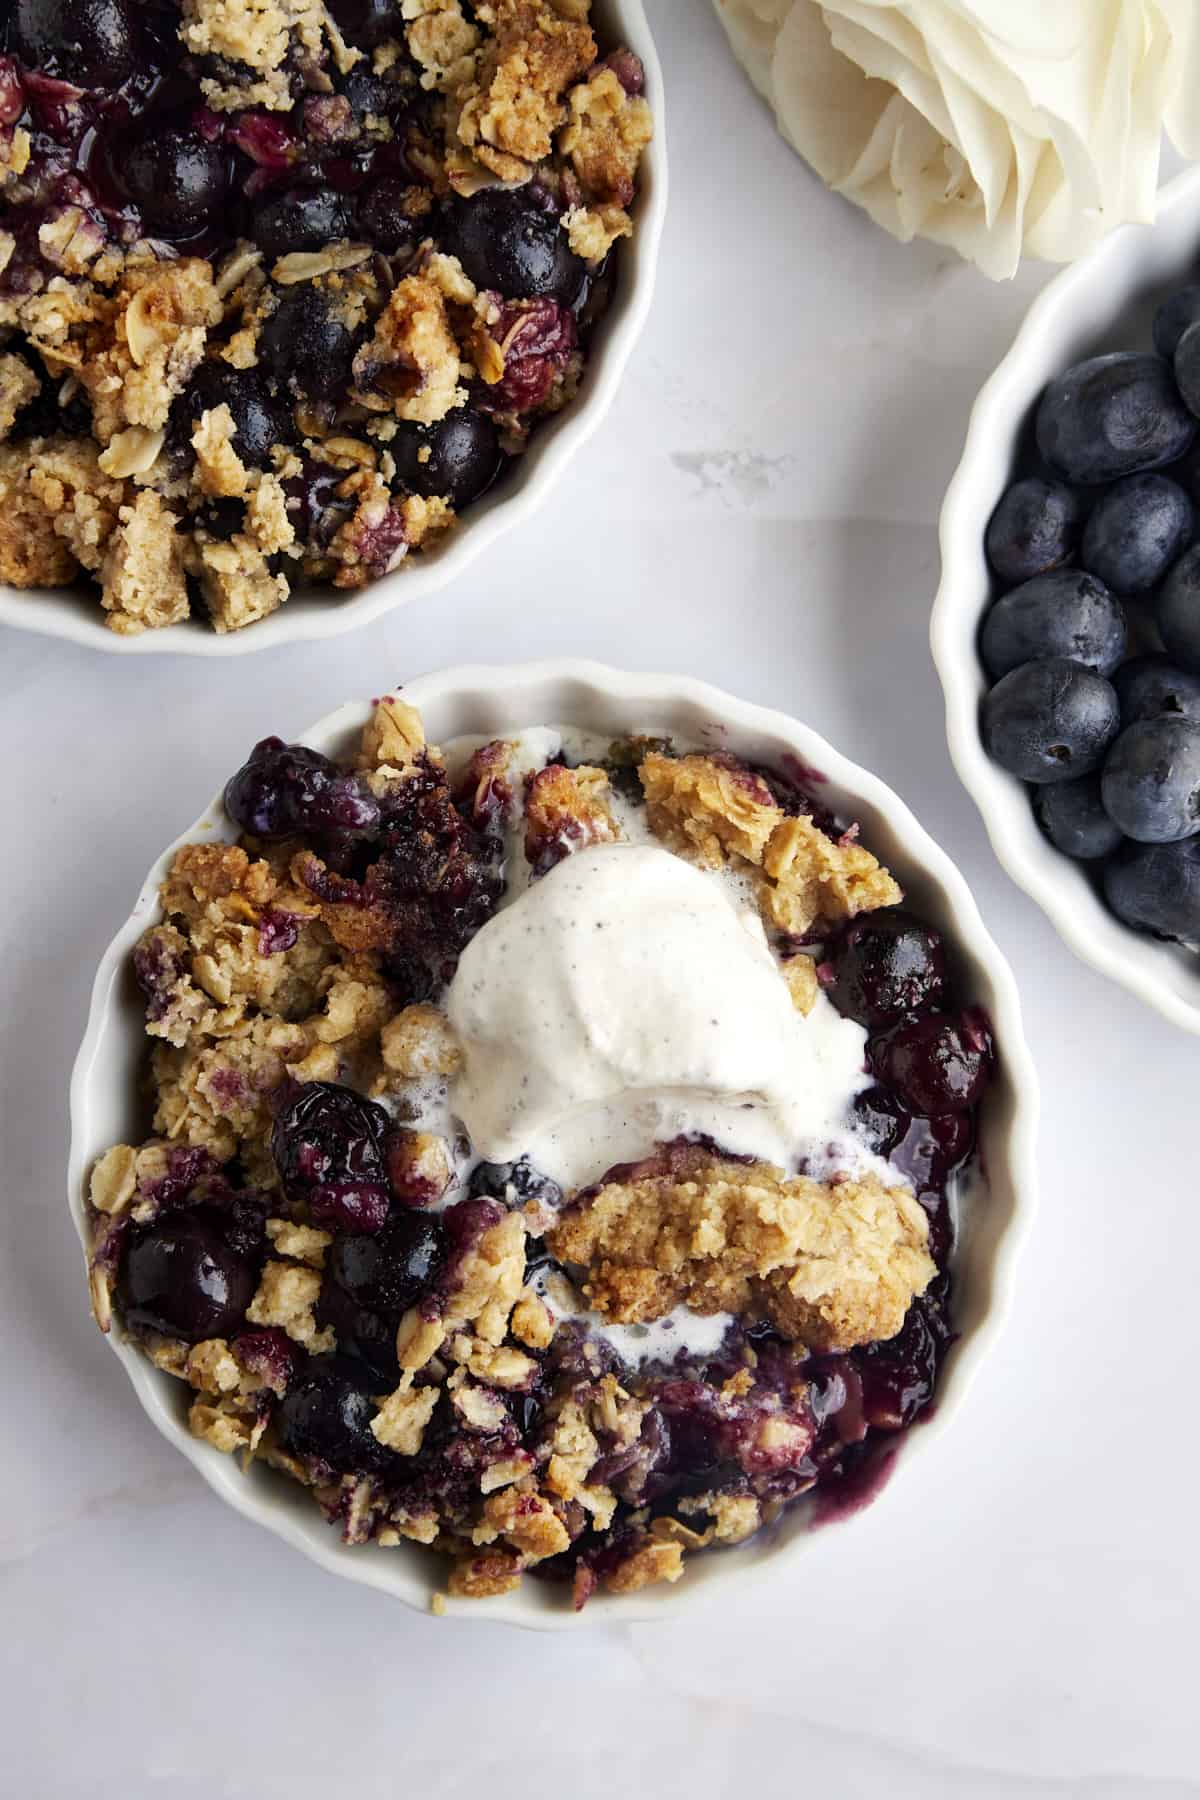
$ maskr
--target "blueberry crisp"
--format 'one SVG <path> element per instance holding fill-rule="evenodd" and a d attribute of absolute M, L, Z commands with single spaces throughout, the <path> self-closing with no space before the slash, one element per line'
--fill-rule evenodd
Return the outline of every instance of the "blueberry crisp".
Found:
<path fill-rule="evenodd" d="M 359 589 L 442 535 L 503 473 L 541 421 L 572 403 L 584 371 L 590 334 L 613 292 L 615 244 L 631 233 L 638 163 L 653 130 L 641 63 L 628 49 L 599 46 L 589 23 L 590 0 L 77 0 L 15 0 L 0 13 L 0 580 L 22 589 L 57 588 L 90 576 L 111 629 L 127 635 L 198 616 L 225 633 L 267 617 L 304 583 Z"/>
<path fill-rule="evenodd" d="M 574 1602 L 679 1578 L 691 1553 L 745 1541 L 806 1494 L 815 1520 L 864 1499 L 889 1465 L 898 1437 L 929 1404 L 952 1332 L 950 1263 L 959 1197 L 995 1055 L 987 1017 L 964 996 L 942 937 L 907 910 L 890 872 L 802 786 L 812 772 L 760 766 L 651 735 L 610 740 L 562 726 L 431 746 L 415 710 L 384 697 L 345 762 L 268 737 L 224 791 L 237 842 L 193 842 L 176 853 L 133 959 L 149 1036 L 147 1138 L 110 1147 L 89 1174 L 93 1312 L 179 1382 L 192 1434 L 302 1484 L 349 1544 L 428 1546 L 431 1589 L 480 1598 L 513 1588 L 531 1571 Z"/>

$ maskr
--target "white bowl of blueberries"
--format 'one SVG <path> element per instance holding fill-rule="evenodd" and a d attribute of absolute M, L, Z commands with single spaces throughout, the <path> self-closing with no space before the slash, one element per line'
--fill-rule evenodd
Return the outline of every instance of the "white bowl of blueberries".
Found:
<path fill-rule="evenodd" d="M 943 573 L 932 621 L 932 646 L 945 692 L 950 751 L 1006 869 L 1042 907 L 1074 951 L 1188 1030 L 1200 1032 L 1200 171 L 1192 170 L 1167 189 L 1155 228 L 1125 227 L 1047 286 L 974 407 L 962 460 L 947 495 L 941 521 Z"/>

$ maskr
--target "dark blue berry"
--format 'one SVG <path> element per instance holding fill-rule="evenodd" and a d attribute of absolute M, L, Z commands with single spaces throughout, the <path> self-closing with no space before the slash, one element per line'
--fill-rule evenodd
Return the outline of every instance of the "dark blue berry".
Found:
<path fill-rule="evenodd" d="M 1155 586 L 1192 539 L 1195 521 L 1193 505 L 1183 488 L 1165 475 L 1143 472 L 1120 481 L 1100 497 L 1084 529 L 1080 558 L 1084 567 L 1119 593 L 1140 594 Z"/>
<path fill-rule="evenodd" d="M 394 1332 L 402 1314 L 431 1288 L 446 1258 L 446 1232 L 439 1216 L 409 1209 L 397 1212 L 378 1235 L 339 1234 L 329 1254 L 328 1276 L 360 1307 L 389 1321 Z"/>
<path fill-rule="evenodd" d="M 1200 724 L 1179 717 L 1142 720 L 1127 727 L 1114 742 L 1104 765 L 1102 788 L 1104 807 L 1125 836 L 1140 842 L 1156 843 L 1177 841 L 1200 831 Z"/>
<path fill-rule="evenodd" d="M 1129 844 L 1105 866 L 1103 880 L 1105 895 L 1111 909 L 1126 925 L 1167 938 L 1200 943 L 1200 836 L 1172 843 L 1145 845 Z"/>
<path fill-rule="evenodd" d="M 1048 385 L 1038 408 L 1036 426 L 1038 450 L 1049 467 L 1069 481 L 1085 484 L 1103 483 L 1172 462 L 1187 450 L 1196 434 L 1196 420 L 1182 402 L 1168 363 L 1150 353 L 1118 352 L 1081 361 Z"/>
<path fill-rule="evenodd" d="M 1200 722 L 1200 675 L 1188 673 L 1174 665 L 1168 656 L 1154 653 L 1132 659 L 1121 666 L 1111 678 L 1118 696 L 1123 724 L 1127 725 L 1142 719 L 1174 716 L 1190 718 Z"/>
<path fill-rule="evenodd" d="M 971 1012 L 958 1016 L 934 1013 L 907 1020 L 885 1035 L 868 1040 L 868 1059 L 877 1079 L 894 1092 L 909 1111 L 923 1116 L 954 1113 L 969 1109 L 978 1100 L 987 1081 L 993 1056 L 990 1034 L 981 1015 Z"/>
<path fill-rule="evenodd" d="M 178 125 L 155 114 L 144 118 L 132 134 L 118 141 L 109 159 L 114 180 L 126 198 L 136 205 L 147 235 L 184 239 L 220 220 L 226 192 L 226 168 L 223 150 L 186 124 Z"/>
<path fill-rule="evenodd" d="M 301 284 L 289 289 L 263 327 L 259 339 L 259 356 L 268 371 L 287 383 L 293 392 L 331 399 L 347 385 L 355 347 L 354 333 L 334 312 L 327 297 L 310 284 Z"/>
<path fill-rule="evenodd" d="M 388 256 L 415 249 L 422 235 L 420 222 L 412 217 L 408 209 L 411 185 L 400 177 L 384 175 L 371 184 L 359 198 L 358 223 L 362 235 Z"/>
<path fill-rule="evenodd" d="M 301 834 L 370 835 L 380 823 L 380 805 L 359 778 L 346 773 L 318 752 L 271 737 L 257 743 L 246 764 L 232 777 L 225 790 L 224 805 L 231 819 L 246 833 L 269 840 Z"/>
<path fill-rule="evenodd" d="M 450 247 L 459 257 L 468 276 L 480 288 L 497 290 L 509 299 L 546 296 L 570 303 L 580 293 L 587 266 L 571 251 L 557 212 L 531 204 L 524 189 L 484 188 L 470 199 L 453 201 L 449 215 Z"/>
<path fill-rule="evenodd" d="M 12 13 L 10 48 L 25 66 L 85 88 L 118 87 L 135 71 L 137 47 L 136 11 L 130 0 L 16 0 Z"/>
<path fill-rule="evenodd" d="M 351 212 L 347 198 L 328 187 L 290 189 L 281 194 L 270 193 L 257 207 L 251 225 L 251 237 L 270 259 L 293 252 L 325 248 L 331 242 L 351 235 Z"/>
<path fill-rule="evenodd" d="M 391 1122 L 384 1109 L 345 1086 L 328 1082 L 311 1082 L 298 1086 L 278 1111 L 270 1145 L 286 1196 L 295 1204 L 308 1205 L 317 1224 L 351 1232 L 378 1232 L 386 1222 L 390 1201 L 383 1145 Z"/>
<path fill-rule="evenodd" d="M 1153 339 L 1155 350 L 1168 361 L 1173 357 L 1183 333 L 1193 324 L 1200 321 L 1200 286 L 1190 285 L 1178 290 L 1161 303 L 1155 314 L 1153 324 Z"/>
<path fill-rule="evenodd" d="M 986 530 L 986 551 L 992 567 L 1005 583 L 1022 583 L 1067 561 L 1078 544 L 1085 508 L 1082 498 L 1067 486 L 1030 476 L 1013 483 L 999 501 Z"/>
<path fill-rule="evenodd" d="M 233 446 L 243 463 L 261 468 L 269 467 L 274 447 L 294 441 L 295 429 L 289 407 L 273 397 L 259 371 L 239 370 L 220 360 L 209 359 L 201 363 L 175 407 L 172 424 L 175 440 L 190 444 L 190 436 L 205 411 L 228 405 L 234 424 Z"/>
<path fill-rule="evenodd" d="M 878 1085 L 873 1085 L 856 1096 L 851 1106 L 851 1125 L 854 1132 L 874 1153 L 887 1159 L 904 1136 L 911 1122 L 894 1095 Z"/>
<path fill-rule="evenodd" d="M 1058 657 L 1025 664 L 1005 675 L 984 698 L 981 715 L 982 738 L 990 755 L 1011 773 L 1036 785 L 1073 778 L 1098 767 L 1121 725 L 1116 693 L 1108 681 L 1081 663 Z"/>
<path fill-rule="evenodd" d="M 1094 860 L 1111 854 L 1122 842 L 1122 832 L 1109 816 L 1103 805 L 1100 773 L 1096 771 L 1077 780 L 1053 783 L 1039 789 L 1034 800 L 1035 814 L 1047 838 L 1063 854 L 1079 860 Z"/>
<path fill-rule="evenodd" d="M 342 32 L 351 43 L 366 48 L 373 48 L 390 38 L 402 41 L 405 29 L 399 0 L 331 0 L 330 10 Z"/>
<path fill-rule="evenodd" d="M 495 424 L 488 416 L 471 408 L 460 408 L 432 427 L 402 426 L 390 446 L 395 457 L 398 477 L 405 488 L 423 496 L 443 495 L 459 511 L 481 495 L 494 480 L 504 461 Z"/>
<path fill-rule="evenodd" d="M 941 1001 L 945 978 L 945 960 L 940 934 L 899 910 L 883 910 L 851 923 L 828 953 L 835 972 L 829 995 L 840 1013 L 872 1028 L 907 1013 L 934 1009 Z"/>
<path fill-rule="evenodd" d="M 364 1371 L 349 1359 L 335 1355 L 314 1358 L 290 1385 L 274 1417 L 283 1447 L 297 1457 L 317 1459 L 340 1473 L 369 1472 L 380 1467 L 387 1458 L 369 1426 L 379 1408 L 364 1381 Z"/>
<path fill-rule="evenodd" d="M 1170 571 L 1155 602 L 1155 618 L 1167 655 L 1185 671 L 1200 675 L 1200 544 L 1185 552 Z"/>
<path fill-rule="evenodd" d="M 981 656 L 992 677 L 1000 677 L 1030 661 L 1065 656 L 1107 676 L 1119 665 L 1126 648 L 1126 624 L 1121 606 L 1101 580 L 1078 569 L 1064 569 L 1037 576 L 997 600 L 986 615 L 980 637 Z"/>
<path fill-rule="evenodd" d="M 257 1285 L 256 1265 L 231 1244 L 219 1216 L 201 1208 L 171 1214 L 135 1233 L 124 1256 L 119 1290 L 126 1321 L 189 1342 L 233 1334 L 242 1322 Z"/>
<path fill-rule="evenodd" d="M 473 1198 L 488 1196 L 510 1203 L 532 1199 L 541 1200 L 555 1207 L 562 1201 L 562 1191 L 559 1185 L 534 1167 L 526 1156 L 512 1163 L 479 1162 L 473 1170 L 468 1183 L 468 1193 Z"/>

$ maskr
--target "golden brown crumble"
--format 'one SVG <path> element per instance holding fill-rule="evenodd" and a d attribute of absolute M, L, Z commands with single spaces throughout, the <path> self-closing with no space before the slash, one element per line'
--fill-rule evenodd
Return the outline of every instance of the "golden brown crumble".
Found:
<path fill-rule="evenodd" d="M 419 1003 L 404 1008 L 387 1021 L 380 1033 L 381 1057 L 387 1070 L 405 1080 L 420 1080 L 435 1076 L 450 1076 L 461 1065 L 461 1052 L 445 1014 L 431 1004 Z"/>
<path fill-rule="evenodd" d="M 532 867 L 539 872 L 565 852 L 616 840 L 621 836 L 610 806 L 608 775 L 601 769 L 585 765 L 572 769 L 553 763 L 527 778 L 525 801 L 525 853 Z"/>
<path fill-rule="evenodd" d="M 436 1386 L 418 1389 L 398 1389 L 384 1401 L 371 1423 L 372 1433 L 380 1443 L 402 1455 L 415 1456 L 420 1450 L 426 1427 L 438 1403 L 440 1391 Z"/>
<path fill-rule="evenodd" d="M 923 1292 L 937 1271 L 927 1250 L 928 1226 L 924 1210 L 906 1187 L 886 1188 L 873 1176 L 823 1183 L 800 1177 L 788 1179 L 766 1164 L 732 1165 L 696 1148 L 666 1167 L 623 1182 L 609 1182 L 571 1207 L 546 1240 L 560 1261 L 585 1268 L 584 1290 L 591 1305 L 616 1322 L 643 1322 L 660 1317 L 681 1301 L 701 1312 L 768 1316 L 789 1336 L 819 1350 L 843 1349 L 895 1336 L 914 1297 Z"/>
<path fill-rule="evenodd" d="M 120 507 L 117 526 L 111 535 L 99 573 L 102 589 L 102 602 L 113 630 L 128 636 L 176 622 L 188 615 L 188 600 L 184 570 L 184 544 L 177 531 L 178 519 L 152 489 L 143 489 L 132 504 Z"/>
<path fill-rule="evenodd" d="M 811 956 L 800 954 L 784 960 L 781 964 L 781 971 L 795 1007 L 802 1015 L 807 1016 L 813 1009 L 820 995 L 820 982 L 815 961 Z"/>
<path fill-rule="evenodd" d="M 359 351 L 354 360 L 355 398 L 369 410 L 392 411 L 402 420 L 426 424 L 438 423 L 452 409 L 466 403 L 467 393 L 460 381 L 460 352 L 446 312 L 446 301 L 439 285 L 422 275 L 411 275 L 398 283 L 377 323 L 372 340 Z"/>
<path fill-rule="evenodd" d="M 567 115 L 563 95 L 596 60 L 596 43 L 588 26 L 545 0 L 494 0 L 477 8 L 480 19 L 492 29 L 472 76 L 457 93 L 457 136 L 478 162 L 503 181 L 519 182 L 529 178 L 533 165 L 551 156 L 554 134 Z"/>
<path fill-rule="evenodd" d="M 631 1593 L 661 1581 L 672 1583 L 678 1580 L 683 1572 L 683 1550 L 677 1543 L 655 1541 L 644 1544 L 604 1576 L 604 1584 L 608 1591 L 617 1594 Z"/>
<path fill-rule="evenodd" d="M 269 1259 L 265 1264 L 258 1289 L 247 1310 L 246 1317 L 251 1324 L 280 1327 L 297 1343 L 314 1353 L 332 1349 L 336 1341 L 332 1328 L 318 1329 L 314 1317 L 314 1310 L 321 1288 L 320 1272 L 306 1266 Z"/>
<path fill-rule="evenodd" d="M 569 122 L 559 135 L 559 148 L 569 158 L 587 197 L 605 207 L 626 208 L 634 196 L 634 180 L 641 154 L 653 137 L 653 118 L 645 98 L 628 94 L 612 68 L 602 68 L 590 79 L 573 88 L 569 96 Z"/>
<path fill-rule="evenodd" d="M 29 364 L 21 357 L 8 353 L 0 354 L 0 441 L 7 438 L 21 410 L 41 392 L 41 383 Z"/>

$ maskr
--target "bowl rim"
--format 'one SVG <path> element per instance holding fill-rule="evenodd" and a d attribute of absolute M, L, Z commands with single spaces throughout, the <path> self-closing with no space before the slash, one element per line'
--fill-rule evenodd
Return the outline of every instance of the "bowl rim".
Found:
<path fill-rule="evenodd" d="M 992 1247 L 983 1315 L 960 1336 L 942 1377 L 936 1408 L 900 1442 L 905 1457 L 938 1440 L 958 1413 L 979 1367 L 998 1339 L 1012 1306 L 1017 1265 L 1032 1226 L 1037 1200 L 1035 1148 L 1039 1099 L 1036 1073 L 1023 1031 L 1016 979 L 985 926 L 964 877 L 900 799 L 879 778 L 850 761 L 810 728 L 782 712 L 744 701 L 695 678 L 632 673 L 584 660 L 556 659 L 503 666 L 464 665 L 417 678 L 396 690 L 423 713 L 442 702 L 486 708 L 488 701 L 537 686 L 575 694 L 561 721 L 582 724 L 578 695 L 639 710 L 643 723 L 656 717 L 654 709 L 690 707 L 738 739 L 764 735 L 783 740 L 802 761 L 875 811 L 903 844 L 907 860 L 937 889 L 959 950 L 967 952 L 984 981 L 1010 1095 L 1003 1156 L 1012 1197 L 1010 1211 Z M 191 1437 L 165 1399 L 178 1385 L 148 1362 L 114 1326 L 107 1339 L 154 1424 L 192 1463 L 220 1497 L 330 1572 L 388 1593 L 418 1611 L 428 1611 L 432 1584 L 395 1556 L 348 1551 L 322 1518 L 318 1535 L 305 1531 L 289 1509 L 261 1496 L 239 1473 L 230 1478 L 231 1460 Z M 88 1236 L 84 1195 L 89 1168 L 109 1142 L 92 1122 L 93 1095 L 101 1079 L 100 1044 L 110 1026 L 127 1038 L 134 1021 L 119 986 L 130 951 L 157 908 L 157 887 L 175 850 L 222 817 L 220 791 L 198 819 L 156 858 L 129 914 L 102 957 L 93 983 L 88 1020 L 70 1081 L 68 1205 L 86 1260 Z M 777 1569 L 780 1554 L 799 1555 L 817 1534 L 808 1530 L 739 1567 L 736 1550 L 704 1561 L 712 1572 L 721 1566 L 725 1578 L 689 1581 L 574 1612 L 529 1601 L 524 1586 L 487 1604 L 450 1600 L 445 1610 L 453 1615 L 547 1630 L 662 1620 L 714 1596 L 734 1575 L 742 1585 Z M 323 742 L 364 722 L 372 709 L 366 701 L 346 703 L 300 735 L 304 742 Z"/>
<path fill-rule="evenodd" d="M 945 494 L 939 521 L 941 576 L 930 619 L 930 646 L 943 691 L 947 742 L 953 766 L 979 811 L 996 857 L 1011 878 L 1038 904 L 1071 952 L 1187 1032 L 1200 1034 L 1200 981 L 1194 1003 L 1170 979 L 1180 953 L 1120 923 L 1091 890 L 1076 864 L 1053 849 L 1034 826 L 1025 785 L 990 760 L 981 742 L 977 707 L 986 685 L 975 644 L 988 595 L 980 592 L 984 530 L 1002 490 L 989 484 L 988 465 L 997 440 L 1010 446 L 1041 384 L 1031 388 L 1028 367 L 1051 348 L 1069 322 L 1076 302 L 1103 285 L 1106 272 L 1118 267 L 1136 244 L 1144 249 L 1154 226 L 1126 223 L 1072 264 L 1055 275 L 1032 301 L 1010 347 L 978 394 L 970 412 L 961 458 Z M 1157 222 L 1169 227 L 1194 214 L 1200 236 L 1200 168 L 1191 168 L 1173 179 L 1160 193 Z"/>
<path fill-rule="evenodd" d="M 350 595 L 333 598 L 333 589 L 318 588 L 309 599 L 301 592 L 271 616 L 243 629 L 222 635 L 195 618 L 127 637 L 109 630 L 98 604 L 81 607 L 71 590 L 22 590 L 0 583 L 0 624 L 33 634 L 72 642 L 112 655 L 238 656 L 343 636 L 404 605 L 437 593 L 459 579 L 495 541 L 529 520 L 551 494 L 569 463 L 597 430 L 613 403 L 653 302 L 668 199 L 667 115 L 662 67 L 643 0 L 593 0 L 611 15 L 611 28 L 642 60 L 654 113 L 655 134 L 641 157 L 634 234 L 618 247 L 619 275 L 612 301 L 598 329 L 578 398 L 539 428 L 507 482 L 483 499 L 441 546 Z"/>

